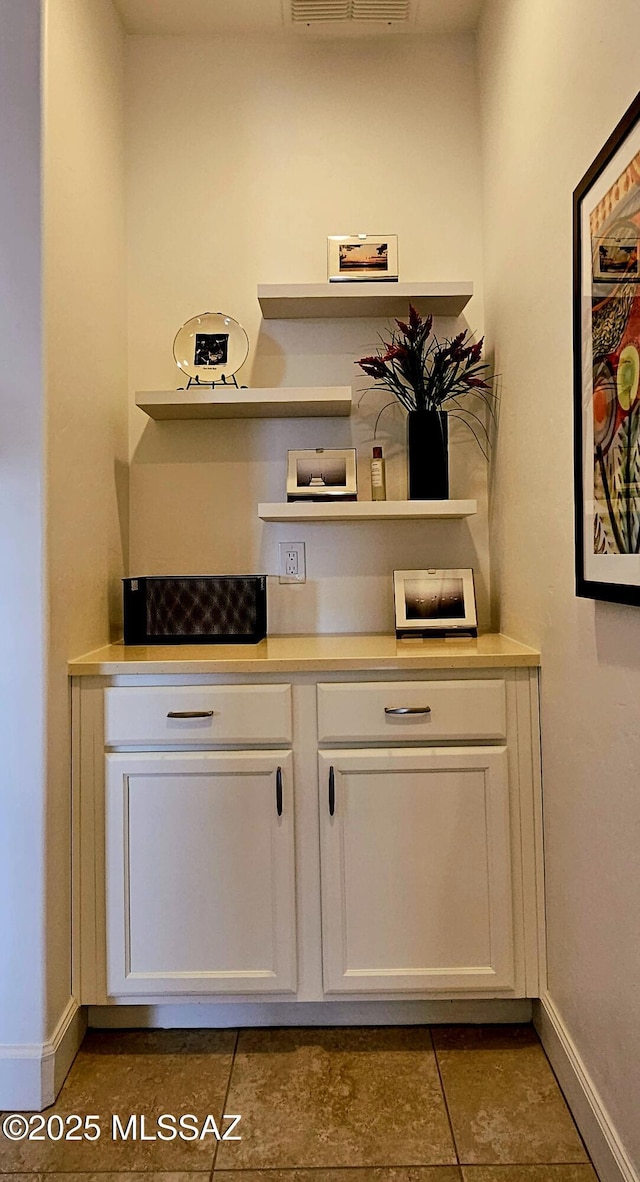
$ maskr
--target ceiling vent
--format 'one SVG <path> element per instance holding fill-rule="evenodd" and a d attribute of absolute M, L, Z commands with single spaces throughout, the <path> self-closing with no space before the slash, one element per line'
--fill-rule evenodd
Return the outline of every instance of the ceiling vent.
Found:
<path fill-rule="evenodd" d="M 296 25 L 307 25 L 332 22 L 365 24 L 373 22 L 391 24 L 407 24 L 414 14 L 415 0 L 285 0 L 284 6 L 286 22 Z"/>

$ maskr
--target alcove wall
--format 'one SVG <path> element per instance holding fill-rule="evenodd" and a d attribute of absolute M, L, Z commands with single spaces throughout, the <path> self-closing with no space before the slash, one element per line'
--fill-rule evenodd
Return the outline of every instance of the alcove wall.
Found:
<path fill-rule="evenodd" d="M 277 541 L 305 541 L 307 550 L 307 584 L 291 587 L 269 582 L 269 627 L 272 632 L 390 631 L 393 627 L 393 568 L 471 566 L 475 568 L 481 625 L 490 623 L 486 466 L 471 436 L 453 424 L 451 496 L 478 499 L 478 514 L 467 521 L 342 525 L 276 525 L 258 521 L 257 502 L 284 500 L 287 448 L 357 446 L 359 455 L 359 497 L 370 498 L 369 467 L 375 419 L 389 397 L 379 392 L 363 394 L 367 381 L 353 363 L 376 347 L 387 320 L 261 321 L 256 284 L 326 281 L 326 240 L 329 233 L 390 232 L 398 234 L 401 280 L 473 280 L 475 293 L 462 321 L 438 320 L 438 333 L 450 335 L 466 324 L 483 331 L 479 127 L 473 38 L 469 37 L 315 40 L 282 35 L 257 40 L 245 37 L 130 37 L 127 46 L 128 219 L 131 436 L 131 573 L 277 572 Z M 135 390 L 175 388 L 180 383 L 171 348 L 175 331 L 187 318 L 206 310 L 227 312 L 246 326 L 252 348 L 239 380 L 249 385 L 355 385 L 352 419 L 153 423 L 133 405 Z M 388 498 L 406 497 L 404 413 L 395 406 L 383 412 L 377 433 L 387 458 Z"/>

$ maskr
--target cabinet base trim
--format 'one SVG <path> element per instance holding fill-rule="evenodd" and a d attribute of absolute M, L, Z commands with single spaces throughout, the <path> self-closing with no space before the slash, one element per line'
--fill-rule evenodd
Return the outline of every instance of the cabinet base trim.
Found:
<path fill-rule="evenodd" d="M 80 1008 L 74 998 L 70 998 L 50 1039 L 43 1044 L 10 1044 L 0 1045 L 0 1110 L 11 1111 L 40 1111 L 53 1103 L 61 1087 L 83 1039 L 86 1028 L 86 1011 Z"/>
<path fill-rule="evenodd" d="M 204 1003 L 149 1005 L 113 1005 L 88 1007 L 88 1025 L 93 1028 L 219 1028 L 261 1026 L 302 1026 L 414 1025 L 460 1023 L 520 1023 L 531 1021 L 531 1002 L 526 999 L 484 999 L 480 1000 L 364 1002 Z"/>
<path fill-rule="evenodd" d="M 640 1178 L 627 1154 L 611 1118 L 563 1021 L 550 996 L 545 993 L 540 1000 L 534 1003 L 534 1024 L 564 1093 L 601 1182 L 640 1182 Z"/>

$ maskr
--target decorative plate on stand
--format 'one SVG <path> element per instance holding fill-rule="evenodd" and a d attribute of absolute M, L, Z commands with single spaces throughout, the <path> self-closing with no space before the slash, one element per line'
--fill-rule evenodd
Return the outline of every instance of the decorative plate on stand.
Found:
<path fill-rule="evenodd" d="M 249 349 L 249 341 L 246 331 L 237 321 L 221 312 L 213 313 L 208 312 L 192 318 L 180 328 L 174 340 L 173 351 L 176 364 L 192 381 L 205 384 L 224 382 L 240 369 L 247 357 Z"/>

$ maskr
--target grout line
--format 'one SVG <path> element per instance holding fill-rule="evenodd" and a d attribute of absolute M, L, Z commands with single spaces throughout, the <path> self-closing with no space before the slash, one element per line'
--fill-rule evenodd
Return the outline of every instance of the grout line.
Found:
<path fill-rule="evenodd" d="M 595 1171 L 592 1161 L 565 1160 L 559 1161 L 530 1161 L 502 1160 L 463 1162 L 459 1163 L 459 1169 L 472 1169 L 493 1170 L 497 1168 L 512 1169 L 524 1168 L 542 1170 L 548 1168 L 569 1168 L 580 1167 L 584 1169 L 591 1168 Z"/>
<path fill-rule="evenodd" d="M 461 1173 L 461 1164 L 452 1120 L 441 1070 L 436 1046 L 433 1037 L 432 1028 L 429 1026 L 429 1032 L 442 1095 L 448 1122 L 451 1134 L 454 1151 L 456 1155 L 456 1162 Z"/>
<path fill-rule="evenodd" d="M 220 1124 L 223 1123 L 222 1119 L 226 1109 L 231 1083 L 239 1039 L 239 1029 L 235 1030 L 235 1038 L 228 1079 L 220 1115 Z M 212 1163 L 209 1175 L 210 1182 L 213 1182 L 213 1177 L 218 1149 L 218 1141 L 216 1140 Z"/>
<path fill-rule="evenodd" d="M 243 1174 L 249 1174 L 258 1171 L 262 1174 L 277 1173 L 294 1175 L 301 1172 L 305 1174 L 317 1173 L 324 1176 L 328 1171 L 355 1174 L 360 1172 L 376 1170 L 382 1173 L 384 1182 L 384 1174 L 399 1170 L 428 1171 L 432 1172 L 438 1170 L 447 1171 L 456 1170 L 461 1179 L 462 1167 L 457 1163 L 427 1165 L 414 1163 L 402 1164 L 388 1164 L 347 1166 L 343 1165 L 303 1166 L 255 1166 L 237 1168 L 225 1167 L 222 1172 L 231 1172 L 241 1181 Z M 509 1166 L 512 1163 L 500 1163 Z"/>

